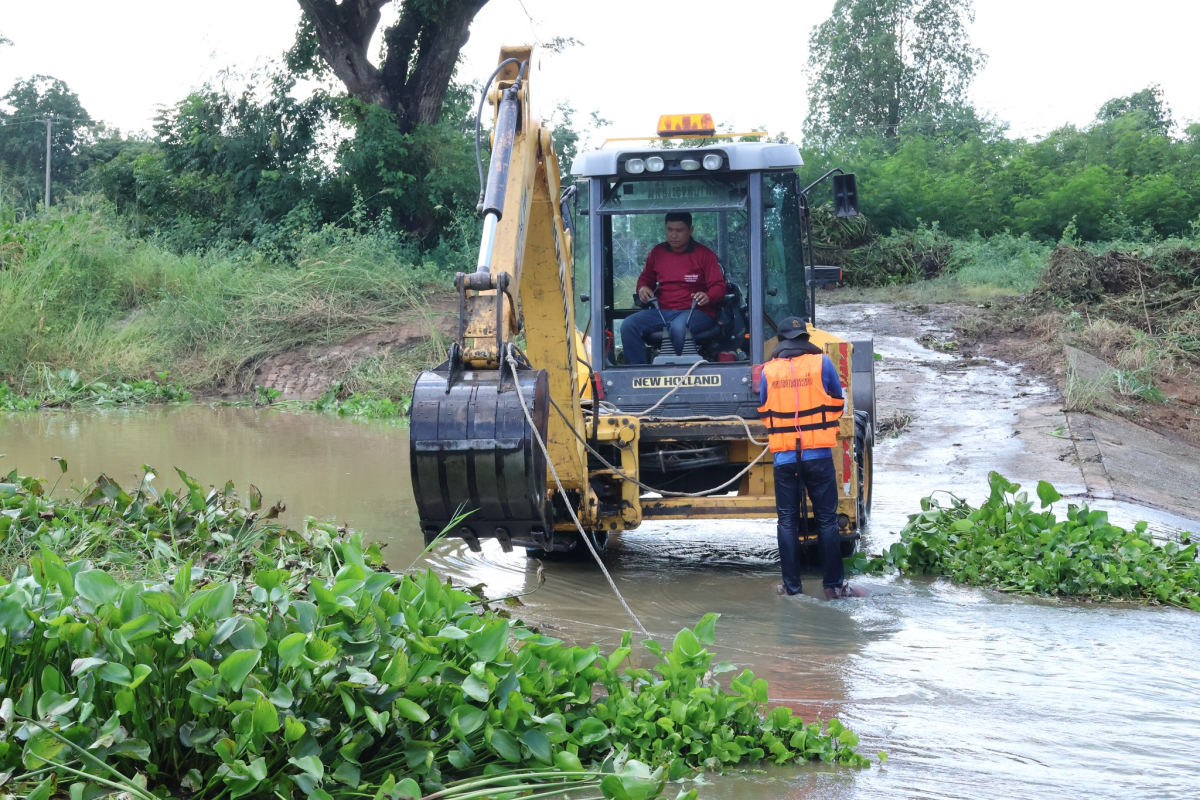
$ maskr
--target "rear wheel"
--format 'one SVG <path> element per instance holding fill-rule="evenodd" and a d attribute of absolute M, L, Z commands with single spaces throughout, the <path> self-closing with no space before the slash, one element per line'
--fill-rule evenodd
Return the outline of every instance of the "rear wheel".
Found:
<path fill-rule="evenodd" d="M 873 487 L 873 425 L 866 411 L 855 411 L 855 437 L 856 469 L 858 486 L 857 517 L 858 528 L 860 532 L 870 516 Z"/>
<path fill-rule="evenodd" d="M 858 539 L 842 539 L 840 543 L 840 553 L 842 558 L 848 558 L 856 552 L 858 544 Z"/>

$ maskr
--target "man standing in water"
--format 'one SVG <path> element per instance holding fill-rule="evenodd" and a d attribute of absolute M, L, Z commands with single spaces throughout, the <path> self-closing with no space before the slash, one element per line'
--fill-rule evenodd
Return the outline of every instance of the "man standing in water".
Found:
<path fill-rule="evenodd" d="M 818 530 L 818 548 L 822 565 L 824 594 L 827 599 L 865 595 L 845 582 L 838 529 L 836 472 L 832 457 L 845 400 L 835 366 L 825 353 L 810 342 L 807 324 L 797 316 L 784 318 L 779 325 L 779 343 L 762 372 L 759 409 L 769 434 L 769 446 L 774 458 L 774 479 L 778 518 L 777 534 L 783 580 L 778 589 L 781 595 L 801 594 L 800 548 L 799 531 L 803 493 L 808 492 Z"/>

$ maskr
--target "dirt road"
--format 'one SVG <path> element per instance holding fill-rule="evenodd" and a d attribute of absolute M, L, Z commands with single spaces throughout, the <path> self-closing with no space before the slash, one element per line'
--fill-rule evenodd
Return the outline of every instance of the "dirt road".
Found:
<path fill-rule="evenodd" d="M 995 470 L 1031 489 L 1042 479 L 1053 483 L 1069 502 L 1084 502 L 1109 511 L 1114 522 L 1127 525 L 1142 518 L 1167 535 L 1185 530 L 1200 531 L 1200 451 L 1120 419 L 1063 412 L 1061 395 L 1050 384 L 1013 363 L 937 350 L 938 343 L 952 338 L 948 325 L 957 311 L 953 306 L 937 306 L 921 314 L 888 304 L 848 304 L 823 307 L 818 323 L 847 338 L 875 337 L 879 420 L 911 416 L 909 426 L 893 437 L 876 438 L 875 505 L 866 541 L 869 548 L 887 544 L 922 497 L 939 488 L 976 500 L 986 495 L 988 471 Z"/>

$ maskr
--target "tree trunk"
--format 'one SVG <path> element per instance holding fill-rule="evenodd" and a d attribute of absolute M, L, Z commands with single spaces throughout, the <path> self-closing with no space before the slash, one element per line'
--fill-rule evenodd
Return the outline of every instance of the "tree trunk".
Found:
<path fill-rule="evenodd" d="M 383 32 L 385 55 L 381 67 L 374 66 L 367 57 L 371 40 L 380 22 L 381 8 L 391 0 L 297 0 L 303 11 L 316 30 L 319 54 L 354 98 L 386 108 L 395 114 L 399 128 L 405 132 L 420 124 L 436 124 L 461 49 L 468 40 L 470 23 L 488 0 L 443 0 L 439 3 L 404 1 L 399 20 Z"/>

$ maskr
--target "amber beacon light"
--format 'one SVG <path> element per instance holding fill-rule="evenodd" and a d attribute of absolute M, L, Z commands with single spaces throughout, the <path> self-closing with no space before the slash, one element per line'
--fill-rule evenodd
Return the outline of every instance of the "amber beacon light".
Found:
<path fill-rule="evenodd" d="M 702 136 L 710 136 L 715 134 L 716 130 L 712 115 L 704 112 L 704 114 L 680 114 L 662 115 L 659 119 L 657 129 L 658 136 L 663 137 L 676 136 L 682 134 Z"/>

